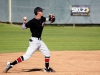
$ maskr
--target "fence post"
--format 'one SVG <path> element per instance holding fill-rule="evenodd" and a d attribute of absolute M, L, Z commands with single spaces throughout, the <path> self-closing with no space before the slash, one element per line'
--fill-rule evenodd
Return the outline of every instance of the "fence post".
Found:
<path fill-rule="evenodd" d="M 73 24 L 73 28 L 75 28 L 75 24 Z"/>
<path fill-rule="evenodd" d="M 12 0 L 9 0 L 9 23 L 12 23 Z"/>

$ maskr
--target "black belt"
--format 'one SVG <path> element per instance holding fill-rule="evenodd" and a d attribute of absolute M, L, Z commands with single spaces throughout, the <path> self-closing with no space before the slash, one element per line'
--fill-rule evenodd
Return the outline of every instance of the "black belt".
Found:
<path fill-rule="evenodd" d="M 39 37 L 35 37 L 33 38 L 38 38 L 38 40 L 41 40 L 43 38 Z"/>
<path fill-rule="evenodd" d="M 43 38 L 38 38 L 38 40 L 41 40 Z"/>
<path fill-rule="evenodd" d="M 37 38 L 39 40 L 43 39 L 42 38 L 34 37 Z M 32 41 L 32 39 L 29 39 L 29 41 Z"/>

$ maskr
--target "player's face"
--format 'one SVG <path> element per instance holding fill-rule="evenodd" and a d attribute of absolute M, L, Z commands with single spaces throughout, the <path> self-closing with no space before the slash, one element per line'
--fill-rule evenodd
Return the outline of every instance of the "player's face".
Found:
<path fill-rule="evenodd" d="M 37 13 L 39 14 L 37 15 L 43 16 L 43 12 L 41 11 Z"/>

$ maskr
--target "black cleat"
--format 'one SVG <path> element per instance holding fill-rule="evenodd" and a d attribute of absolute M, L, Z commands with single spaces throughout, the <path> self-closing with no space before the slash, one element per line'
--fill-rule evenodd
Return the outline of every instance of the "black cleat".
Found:
<path fill-rule="evenodd" d="M 47 69 L 46 67 L 44 70 L 44 72 L 54 72 L 56 71 L 51 68 Z"/>

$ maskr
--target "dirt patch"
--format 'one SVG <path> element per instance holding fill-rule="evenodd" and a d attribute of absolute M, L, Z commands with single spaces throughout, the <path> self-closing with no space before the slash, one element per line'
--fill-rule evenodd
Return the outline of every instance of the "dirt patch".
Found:
<path fill-rule="evenodd" d="M 28 60 L 16 65 L 11 69 L 10 69 L 8 73 L 3 73 L 7 61 L 12 61 L 16 59 L 18 57 L 24 54 L 25 53 L 12 53 L 0 54 L 0 75 L 48 75 L 46 74 L 51 75 L 100 75 L 100 51 L 52 51 L 51 53 L 50 66 L 57 72 L 49 73 L 45 73 L 41 70 L 44 68 L 44 56 L 39 52 L 35 52 L 32 57 Z"/>

